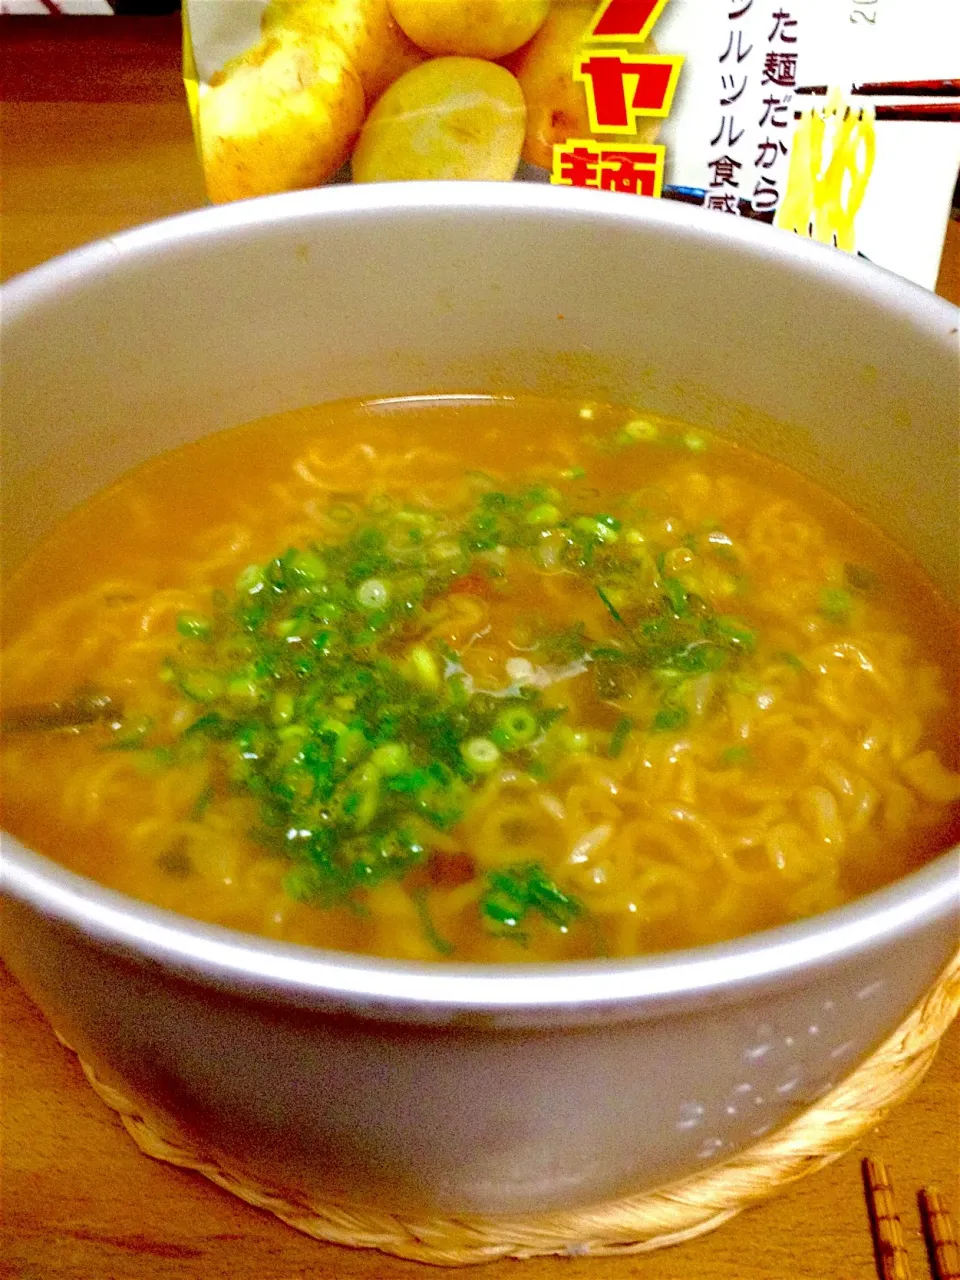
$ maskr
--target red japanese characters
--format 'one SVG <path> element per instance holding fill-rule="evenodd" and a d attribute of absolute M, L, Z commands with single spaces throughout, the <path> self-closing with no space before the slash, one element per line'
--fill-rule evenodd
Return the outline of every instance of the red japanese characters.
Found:
<path fill-rule="evenodd" d="M 665 147 L 650 142 L 625 140 L 639 137 L 643 123 L 666 117 L 670 112 L 684 59 L 682 55 L 641 52 L 635 45 L 646 41 L 668 0 L 604 0 L 586 34 L 572 70 L 573 80 L 584 85 L 591 138 L 570 138 L 554 146 L 551 182 L 560 185 L 571 185 L 659 197 L 663 184 Z M 592 44 L 611 40 L 632 42 L 635 47 L 588 48 Z M 595 135 L 624 135 L 624 142 L 604 140 Z"/>

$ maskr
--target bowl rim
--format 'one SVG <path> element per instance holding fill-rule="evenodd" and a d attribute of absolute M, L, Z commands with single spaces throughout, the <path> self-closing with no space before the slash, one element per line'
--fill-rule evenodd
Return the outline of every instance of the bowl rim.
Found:
<path fill-rule="evenodd" d="M 948 849 L 922 867 L 884 887 L 816 916 L 720 943 L 629 958 L 574 962 L 503 964 L 391 960 L 279 942 L 196 921 L 127 896 L 70 871 L 4 832 L 0 848 L 0 888 L 10 897 L 75 930 L 104 948 L 230 992 L 405 1021 L 447 1022 L 462 1017 L 567 1026 L 658 1014 L 673 1006 L 739 998 L 756 987 L 796 980 L 811 969 L 850 962 L 877 948 L 960 917 L 960 845 Z M 777 261 L 790 270 L 817 274 L 947 342 L 957 333 L 960 308 L 885 269 L 781 230 L 741 219 L 721 218 L 683 204 L 538 184 L 431 182 L 326 187 L 193 211 L 131 229 L 50 260 L 14 278 L 0 289 L 4 328 L 90 280 L 204 241 L 219 241 L 305 221 L 320 229 L 325 219 L 431 213 L 454 217 L 464 213 L 578 218 L 630 222 Z"/>
<path fill-rule="evenodd" d="M 960 846 L 955 846 L 914 872 L 846 904 L 811 917 L 721 942 L 683 950 L 592 961 L 507 964 L 397 960 L 280 942 L 190 918 L 138 900 L 64 868 L 3 832 L 0 838 L 0 892 L 69 927 L 104 949 L 231 993 L 397 1021 L 526 1025 L 578 1025 L 656 1016 L 682 1007 L 742 999 L 759 988 L 800 980 L 812 970 L 862 960 L 870 952 L 904 940 L 938 921 L 946 930 L 960 919 Z"/>
<path fill-rule="evenodd" d="M 440 212 L 453 216 L 470 212 L 577 218 L 659 227 L 698 240 L 735 246 L 747 256 L 775 259 L 841 284 L 847 281 L 853 291 L 909 313 L 913 321 L 960 347 L 957 328 L 960 306 L 878 264 L 765 223 L 740 217 L 713 216 L 712 211 L 681 202 L 536 182 L 434 181 L 360 184 L 345 183 L 203 207 L 145 223 L 85 244 L 27 269 L 0 285 L 3 327 L 16 322 L 20 312 L 49 301 L 93 274 L 109 274 L 135 258 L 147 259 L 168 249 L 286 224 L 354 216 L 378 218 L 392 214 Z"/>

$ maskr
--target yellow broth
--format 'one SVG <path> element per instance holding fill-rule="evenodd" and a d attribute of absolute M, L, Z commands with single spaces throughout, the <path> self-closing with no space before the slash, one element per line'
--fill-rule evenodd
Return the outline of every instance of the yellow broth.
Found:
<path fill-rule="evenodd" d="M 886 538 L 836 499 L 779 464 L 676 422 L 614 407 L 530 398 L 448 398 L 330 404 L 268 419 L 198 441 L 138 468 L 63 520 L 12 580 L 6 593 L 5 714 L 106 693 L 114 709 L 89 723 L 7 732 L 1 756 L 7 827 L 29 845 L 115 889 L 196 918 L 288 941 L 403 958 L 517 961 L 628 955 L 720 940 L 819 912 L 896 878 L 942 850 L 957 828 L 955 620 L 922 572 Z"/>

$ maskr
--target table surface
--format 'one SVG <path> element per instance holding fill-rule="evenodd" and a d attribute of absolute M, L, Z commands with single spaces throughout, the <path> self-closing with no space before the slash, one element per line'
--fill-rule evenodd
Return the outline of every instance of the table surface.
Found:
<path fill-rule="evenodd" d="M 301 1280 L 399 1280 L 439 1273 L 377 1254 L 318 1244 L 193 1175 L 141 1157 L 113 1114 L 91 1093 L 75 1062 L 10 976 L 0 969 L 0 1016 L 3 1020 L 2 1129 L 3 1218 L 0 1239 L 0 1276 L 12 1280 Z M 72 247 L 138 223 L 199 206 L 205 202 L 179 76 L 179 29 L 174 19 L 1 19 L 3 172 L 2 275 L 8 277 Z M 784 1280 L 788 1277 L 871 1280 L 875 1272 L 858 1165 L 865 1153 L 881 1157 L 893 1170 L 915 1277 L 928 1275 L 915 1198 L 918 1187 L 937 1181 L 959 1211 L 960 1028 L 954 1026 L 925 1082 L 906 1103 L 852 1152 L 829 1168 L 697 1242 L 644 1257 L 497 1262 L 471 1273 L 484 1280 L 680 1280 Z M 960 225 L 951 223 L 938 291 L 960 301 Z"/>

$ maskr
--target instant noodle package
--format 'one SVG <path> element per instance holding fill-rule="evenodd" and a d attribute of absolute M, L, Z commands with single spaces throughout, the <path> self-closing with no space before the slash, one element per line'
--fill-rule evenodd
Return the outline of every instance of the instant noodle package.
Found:
<path fill-rule="evenodd" d="M 730 216 L 762 220 L 870 259 L 931 288 L 934 283 L 960 155 L 960 8 L 949 0 L 386 0 L 184 0 L 186 87 L 211 200 L 221 202 L 330 183 L 436 179 L 528 180 L 680 200 Z"/>

